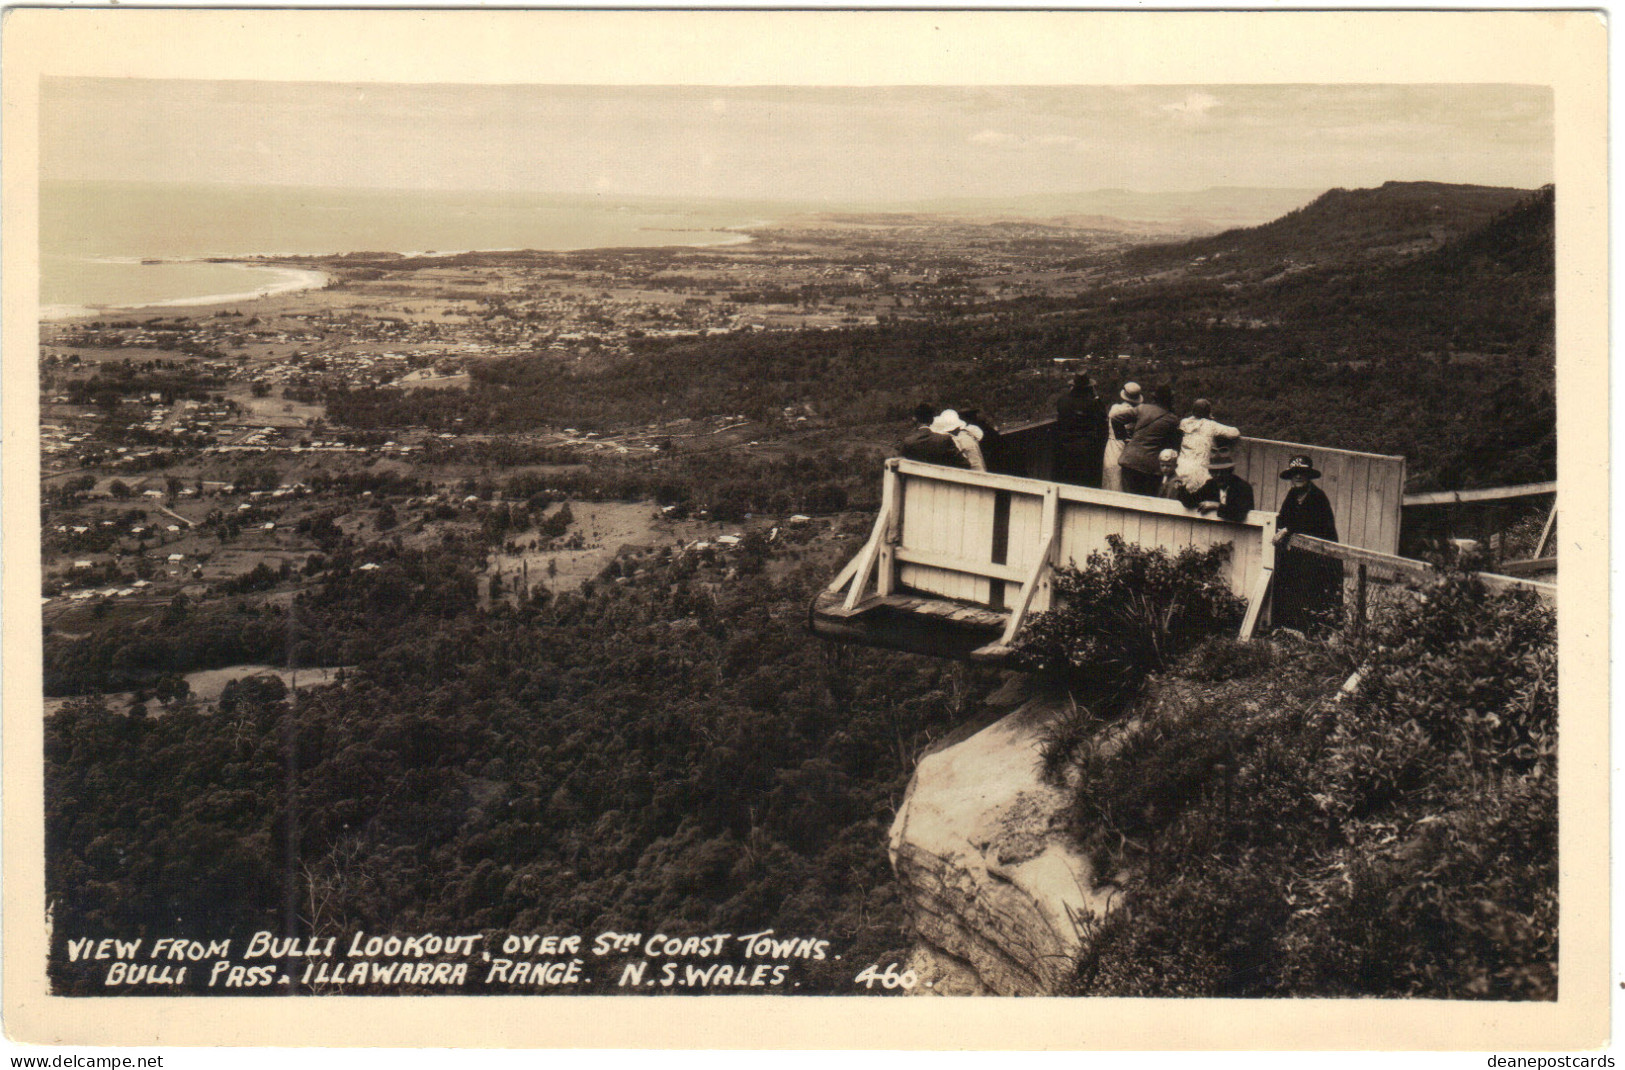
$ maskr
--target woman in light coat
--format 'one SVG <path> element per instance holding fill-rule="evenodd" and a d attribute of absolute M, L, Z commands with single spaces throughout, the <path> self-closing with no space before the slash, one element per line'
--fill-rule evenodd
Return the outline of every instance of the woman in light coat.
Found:
<path fill-rule="evenodd" d="M 1132 433 L 1138 417 L 1138 407 L 1144 400 L 1138 383 L 1129 382 L 1124 384 L 1118 401 L 1107 412 L 1108 435 L 1103 454 L 1102 485 L 1103 489 L 1122 492 L 1123 487 L 1118 463 L 1125 444 Z"/>

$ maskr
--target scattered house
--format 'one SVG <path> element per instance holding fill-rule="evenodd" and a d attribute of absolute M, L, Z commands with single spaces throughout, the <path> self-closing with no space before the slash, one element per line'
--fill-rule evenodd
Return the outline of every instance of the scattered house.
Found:
<path fill-rule="evenodd" d="M 793 515 L 788 518 L 788 522 L 798 524 L 810 522 L 811 517 L 804 514 L 798 514 Z"/>
<path fill-rule="evenodd" d="M 741 540 L 739 535 L 722 535 L 716 537 L 715 541 L 719 544 L 726 546 L 732 546 L 737 545 Z"/>
<path fill-rule="evenodd" d="M 275 529 L 276 525 L 274 522 L 266 522 L 263 526 L 263 530 L 267 530 L 267 531 Z"/>
<path fill-rule="evenodd" d="M 359 567 L 359 571 L 372 571 L 377 570 L 381 567 L 375 563 L 368 562 Z"/>
<path fill-rule="evenodd" d="M 185 558 L 185 554 L 176 553 L 168 555 L 167 562 L 173 564 L 183 562 Z"/>
<path fill-rule="evenodd" d="M 164 492 L 159 490 L 146 490 L 142 492 L 143 497 L 156 499 L 160 499 L 164 497 Z"/>
<path fill-rule="evenodd" d="M 73 562 L 72 568 L 77 569 L 88 569 L 93 567 L 92 561 L 88 560 L 77 560 Z"/>
<path fill-rule="evenodd" d="M 150 586 L 149 580 L 136 580 L 132 585 L 133 588 L 140 589 Z"/>
<path fill-rule="evenodd" d="M 171 532 L 178 532 L 181 530 L 179 526 L 174 524 L 172 524 L 167 526 L 167 530 Z"/>

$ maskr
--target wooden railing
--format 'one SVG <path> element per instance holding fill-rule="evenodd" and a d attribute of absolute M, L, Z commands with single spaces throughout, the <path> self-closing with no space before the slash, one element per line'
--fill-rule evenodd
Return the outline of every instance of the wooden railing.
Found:
<path fill-rule="evenodd" d="M 1091 553 L 1107 549 L 1109 535 L 1119 535 L 1128 543 L 1174 550 L 1223 544 L 1231 546 L 1228 577 L 1232 589 L 1250 601 L 1244 634 L 1256 627 L 1274 565 L 1274 513 L 1254 511 L 1242 522 L 1231 522 L 1190 512 L 1178 502 L 995 473 L 981 473 L 896 458 L 886 461 L 881 507 L 869 539 L 857 557 L 830 583 L 830 592 L 846 591 L 842 609 L 850 613 L 868 598 L 885 598 L 903 590 L 1007 612 L 1001 643 L 1008 646 L 1030 614 L 1049 609 L 1051 570 L 1062 565 L 1084 565 Z"/>
<path fill-rule="evenodd" d="M 1253 487 L 1258 510 L 1274 513 L 1290 485 L 1279 476 L 1293 456 L 1308 454 L 1322 474 L 1317 482 L 1329 497 L 1343 543 L 1389 554 L 1398 552 L 1405 476 L 1405 458 L 1246 437 L 1237 441 L 1234 453 L 1237 475 Z M 984 450 L 991 472 L 1048 480 L 1053 473 L 1053 419 L 1019 425 L 1006 431 L 992 447 Z"/>
<path fill-rule="evenodd" d="M 1345 592 L 1351 594 L 1349 620 L 1356 629 L 1364 625 L 1368 604 L 1378 594 L 1373 588 L 1383 588 L 1391 601 L 1398 597 L 1410 597 L 1410 592 L 1437 580 L 1443 573 L 1425 562 L 1371 551 L 1301 535 L 1295 535 L 1283 540 L 1282 547 L 1304 551 L 1343 562 Z M 1476 577 L 1489 589 L 1496 592 L 1522 590 L 1537 594 L 1545 603 L 1556 605 L 1556 585 L 1521 577 L 1477 572 Z"/>

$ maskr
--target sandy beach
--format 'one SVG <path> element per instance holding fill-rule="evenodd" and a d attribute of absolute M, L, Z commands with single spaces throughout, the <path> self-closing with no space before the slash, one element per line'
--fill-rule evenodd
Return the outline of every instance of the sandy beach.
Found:
<path fill-rule="evenodd" d="M 158 261 L 165 264 L 194 263 L 209 263 L 270 277 L 262 285 L 246 290 L 142 303 L 97 305 L 43 305 L 40 310 L 41 320 L 54 321 L 101 315 L 113 312 L 172 307 L 193 307 L 251 300 L 278 295 L 323 288 L 331 281 L 327 272 L 240 261 L 223 261 L 191 259 Z M 113 259 L 108 262 L 128 262 Z"/>

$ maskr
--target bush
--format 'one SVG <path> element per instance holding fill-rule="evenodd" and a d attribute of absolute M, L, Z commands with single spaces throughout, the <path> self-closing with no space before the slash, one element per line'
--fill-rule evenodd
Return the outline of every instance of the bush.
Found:
<path fill-rule="evenodd" d="M 1126 691 L 1137 687 L 1147 674 L 1164 668 L 1185 649 L 1213 634 L 1237 627 L 1246 607 L 1219 572 L 1229 558 L 1230 546 L 1220 545 L 1201 550 L 1188 547 L 1171 556 L 1165 550 L 1130 545 L 1116 535 L 1108 536 L 1109 553 L 1092 552 L 1083 570 L 1069 567 L 1057 570 L 1052 591 L 1059 608 L 1036 615 L 1024 628 L 1017 655 L 1032 669 L 1058 674 L 1077 684 L 1107 684 Z"/>
<path fill-rule="evenodd" d="M 1237 678 L 1253 677 L 1270 668 L 1276 659 L 1272 645 L 1264 641 L 1243 641 L 1227 635 L 1213 635 L 1196 646 L 1177 666 L 1180 675 L 1189 679 L 1215 683 Z"/>
<path fill-rule="evenodd" d="M 1262 677 L 1200 688 L 1170 680 L 1130 718 L 1078 749 L 1073 821 L 1103 877 L 1121 884 L 1120 906 L 1094 925 L 1077 973 L 1081 992 L 1125 996 L 1410 996 L 1459 999 L 1554 999 L 1557 980 L 1556 641 L 1553 613 L 1530 595 L 1493 596 L 1473 579 L 1457 574 L 1429 587 L 1418 604 L 1394 608 L 1367 633 L 1359 688 L 1333 700 L 1348 665 L 1346 652 L 1310 642 Z M 1216 642 L 1189 661 L 1200 669 L 1223 645 Z"/>

